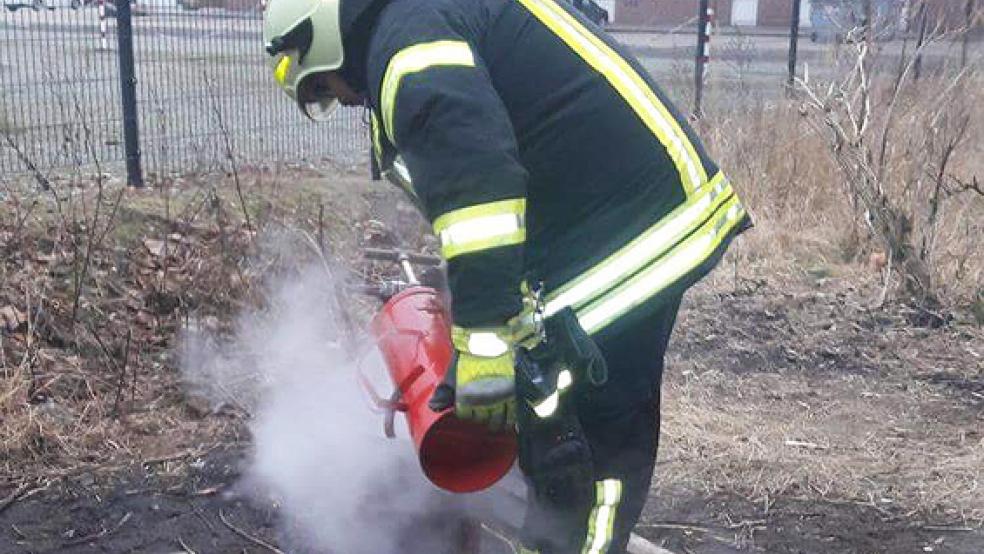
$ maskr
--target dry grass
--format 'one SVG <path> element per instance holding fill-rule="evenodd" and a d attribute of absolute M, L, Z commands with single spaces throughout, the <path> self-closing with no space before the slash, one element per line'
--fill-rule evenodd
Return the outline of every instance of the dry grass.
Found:
<path fill-rule="evenodd" d="M 655 494 L 686 489 L 707 493 L 738 493 L 766 509 L 779 497 L 858 503 L 885 511 L 885 518 L 919 512 L 984 526 L 984 436 L 983 391 L 941 388 L 933 379 L 941 374 L 978 385 L 984 375 L 984 317 L 969 314 L 984 293 L 984 196 L 973 192 L 945 194 L 937 223 L 931 228 L 915 228 L 916 241 L 933 236 L 932 278 L 959 324 L 937 332 L 909 327 L 902 305 L 880 305 L 884 267 L 870 264 L 884 248 L 849 195 L 826 137 L 810 125 L 797 99 L 740 95 L 718 103 L 697 126 L 712 153 L 729 175 L 753 215 L 757 228 L 740 238 L 720 269 L 688 295 L 671 349 L 663 394 L 664 423 Z M 887 192 L 914 222 L 924 221 L 930 190 L 924 170 L 913 162 L 920 149 L 930 147 L 949 113 L 937 104 L 951 79 L 930 75 L 913 88 L 900 104 L 887 149 Z M 967 184 L 984 177 L 984 88 L 977 73 L 953 102 L 951 115 L 969 112 L 968 134 L 950 161 L 950 171 Z M 885 102 L 887 75 L 882 75 L 877 98 Z M 934 112 L 945 120 L 926 120 Z"/>
<path fill-rule="evenodd" d="M 731 109 L 715 109 L 700 126 L 710 149 L 738 186 L 758 225 L 758 231 L 747 236 L 743 252 L 753 261 L 783 259 L 805 264 L 867 263 L 871 254 L 885 250 L 865 220 L 864 210 L 853 201 L 835 162 L 826 136 L 812 128 L 797 100 L 768 101 L 745 97 Z M 913 223 L 915 244 L 929 243 L 932 278 L 949 307 L 966 306 L 984 291 L 984 250 L 979 237 L 984 234 L 984 194 L 959 190 L 984 176 L 984 91 L 980 74 L 967 77 L 958 94 L 947 94 L 953 113 L 938 110 L 938 100 L 953 78 L 928 77 L 907 91 L 896 111 L 886 153 L 886 192 Z M 949 162 L 947 186 L 935 225 L 925 225 L 933 191 L 929 166 L 916 164 L 917 154 L 939 142 L 938 133 L 962 113 L 970 119 L 966 135 Z M 889 76 L 882 76 L 875 102 L 887 102 Z"/>
<path fill-rule="evenodd" d="M 82 280 L 78 319 L 71 317 L 78 258 L 70 247 L 75 224 L 67 224 L 44 199 L 30 210 L 32 191 L 12 184 L 5 189 L 11 196 L 0 208 L 1 277 L 0 308 L 9 316 L 0 323 L 0 475 L 31 475 L 65 471 L 71 468 L 151 458 L 235 435 L 235 417 L 206 417 L 212 410 L 186 399 L 172 353 L 181 329 L 188 321 L 223 328 L 243 306 L 262 302 L 257 286 L 284 262 L 278 249 L 263 249 L 265 242 L 292 229 L 319 238 L 325 250 L 346 258 L 358 240 L 369 205 L 351 178 L 334 175 L 328 178 L 297 172 L 288 194 L 284 194 L 283 181 L 264 173 L 244 179 L 255 232 L 247 227 L 232 187 L 220 181 L 176 182 L 164 189 L 126 192 L 105 243 L 92 249 L 91 270 Z M 58 182 L 61 195 L 72 195 L 80 213 L 91 208 L 95 193 L 81 183 L 72 186 Z"/>
<path fill-rule="evenodd" d="M 818 382 L 811 379 L 780 374 L 735 375 L 711 369 L 700 373 L 692 372 L 670 382 L 665 389 L 665 421 L 661 455 L 666 459 L 657 471 L 658 487 L 681 486 L 708 493 L 737 492 L 765 506 L 781 496 L 857 502 L 875 507 L 939 513 L 978 525 L 984 524 L 980 484 L 984 467 L 984 440 L 973 430 L 974 420 L 952 409 L 953 399 L 935 387 L 913 381 L 904 386 L 879 379 L 854 377 Z"/>
<path fill-rule="evenodd" d="M 881 285 L 876 275 L 843 267 L 840 275 L 819 276 L 801 270 L 789 273 L 773 264 L 745 270 L 737 286 L 726 272 L 718 272 L 688 295 L 671 345 L 663 394 L 663 432 L 656 484 L 657 492 L 681 487 L 706 493 L 735 492 L 766 508 L 779 497 L 858 503 L 894 514 L 931 514 L 977 526 L 984 524 L 981 484 L 984 473 L 984 380 L 984 330 L 971 320 L 940 331 L 908 326 L 904 305 L 875 309 L 868 307 Z"/>
<path fill-rule="evenodd" d="M 981 379 L 984 336 L 961 315 L 950 329 L 930 331 L 909 328 L 894 303 L 875 311 L 881 277 L 867 262 L 880 247 L 849 198 L 823 138 L 806 123 L 796 102 L 759 100 L 740 105 L 740 109 L 711 111 L 699 130 L 740 191 L 758 227 L 741 239 L 723 267 L 691 295 L 678 327 L 665 389 L 665 426 L 657 486 L 684 486 L 699 491 L 736 491 L 766 505 L 780 494 L 937 512 L 970 521 L 984 521 L 980 483 L 984 454 L 979 405 L 928 380 L 935 371 Z M 263 241 L 286 228 L 301 229 L 324 244 L 329 255 L 355 267 L 356 246 L 365 236 L 387 232 L 374 218 L 361 176 L 243 175 L 244 199 L 236 198 L 230 182 L 169 182 L 166 191 L 127 192 L 106 246 L 95 253 L 92 275 L 84 284 L 80 322 L 66 326 L 72 297 L 70 256 L 64 245 L 70 229 L 58 222 L 49 204 L 34 205 L 29 194 L 12 195 L 0 206 L 0 309 L 10 305 L 33 318 L 23 327 L 0 334 L 0 474 L 18 477 L 162 456 L 235 435 L 240 430 L 234 414 L 196 405 L 184 396 L 171 352 L 180 327 L 190 321 L 222 327 L 244 305 L 260 302 L 255 285 L 278 266 L 258 253 Z M 965 194 L 946 202 L 938 225 L 934 275 L 949 306 L 958 312 L 984 290 L 984 198 Z M 967 87 L 967 105 L 975 109 L 965 147 L 955 154 L 952 169 L 969 178 L 984 175 L 984 87 Z M 914 100 L 893 145 L 889 166 L 903 183 L 910 151 L 927 138 L 917 103 L 932 99 L 935 83 L 925 82 L 924 98 Z M 387 195 L 387 223 L 405 218 L 412 234 L 388 240 L 405 244 L 420 231 Z M 915 212 L 922 204 L 920 191 L 895 190 Z M 55 184 L 77 188 L 85 203 L 85 182 Z M 155 254 L 145 239 L 168 248 Z M 737 281 L 730 264 L 738 263 Z"/>

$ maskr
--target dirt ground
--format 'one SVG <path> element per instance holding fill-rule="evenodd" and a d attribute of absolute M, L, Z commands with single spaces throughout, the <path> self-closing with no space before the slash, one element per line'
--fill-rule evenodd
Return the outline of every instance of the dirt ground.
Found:
<path fill-rule="evenodd" d="M 752 551 L 782 553 L 870 553 L 937 552 L 975 554 L 984 551 L 978 483 L 984 411 L 984 387 L 978 362 L 976 377 L 965 377 L 957 363 L 973 361 L 983 345 L 978 334 L 963 335 L 959 328 L 920 332 L 896 328 L 887 317 L 865 333 L 843 322 L 855 341 L 814 340 L 791 361 L 788 351 L 803 346 L 771 333 L 789 324 L 789 315 L 768 310 L 792 292 L 765 287 L 735 295 L 709 284 L 694 293 L 682 313 L 666 383 L 664 439 L 654 492 L 637 532 L 676 553 L 722 554 Z M 84 474 L 22 498 L 0 514 L 0 552 L 269 552 L 255 541 L 282 545 L 275 505 L 259 505 L 236 493 L 243 444 L 195 456 L 141 465 L 117 474 Z M 701 440 L 681 431 L 692 415 L 679 412 L 696 395 L 763 427 L 773 428 L 785 419 L 795 428 L 799 413 L 820 412 L 825 436 L 788 434 L 789 440 L 817 441 L 803 447 L 772 444 L 771 448 L 807 451 L 803 456 L 822 459 L 798 464 L 780 455 L 748 455 L 748 441 L 766 440 L 761 435 L 727 437 L 736 447 L 692 447 L 688 442 Z M 879 440 L 868 433 L 905 418 L 908 429 L 894 428 L 896 448 L 869 452 L 853 444 Z M 959 458 L 961 449 L 977 451 L 966 467 L 938 467 Z M 717 348 L 707 348 L 708 313 L 720 314 L 714 321 Z M 748 351 L 742 347 L 749 334 L 758 334 L 767 346 Z M 901 332 L 906 338 L 881 344 L 873 337 L 888 332 Z M 907 374 L 897 372 L 907 351 L 921 357 L 905 363 Z M 487 537 L 487 552 L 505 551 L 494 538 Z M 764 471 L 773 473 L 757 484 L 752 477 Z M 963 491 L 949 480 L 969 479 Z M 907 458 L 909 449 L 919 450 L 921 455 Z M 842 482 L 820 488 L 825 479 Z M 785 491 L 771 483 L 785 480 Z M 757 318 L 755 325 L 737 325 Z"/>
<path fill-rule="evenodd" d="M 663 390 L 663 435 L 652 495 L 637 532 L 676 553 L 715 554 L 738 552 L 811 553 L 888 553 L 933 552 L 968 554 L 984 552 L 984 507 L 980 486 L 984 462 L 984 332 L 967 309 L 956 309 L 948 325 L 934 330 L 911 325 L 914 313 L 891 302 L 874 308 L 880 291 L 880 276 L 859 264 L 831 264 L 803 269 L 794 264 L 749 259 L 738 250 L 710 277 L 687 295 L 673 340 Z M 102 436 L 89 459 L 72 462 L 63 450 L 54 461 L 28 449 L 34 460 L 7 460 L 0 482 L 0 553 L 138 552 L 157 553 L 293 552 L 280 522 L 278 505 L 248 500 L 238 489 L 250 438 L 242 432 L 242 413 L 200 408 L 183 396 L 174 362 L 159 356 L 155 380 L 128 405 L 137 424 L 111 428 L 108 438 L 126 448 L 108 449 Z M 354 248 L 368 240 L 394 240 L 387 228 L 414 227 L 414 218 L 387 193 L 346 190 L 333 197 L 331 190 L 316 193 L 345 208 L 328 228 L 318 222 L 318 203 L 304 196 L 289 216 L 326 235 L 336 255 L 355 265 Z M 7 418 L 39 402 L 17 388 Z M 496 554 L 510 551 L 490 536 L 483 551 Z M 146 432 L 148 411 L 163 417 L 154 433 Z M 166 354 L 173 344 L 158 337 L 159 346 L 147 356 Z M 127 247 L 132 257 L 147 255 L 139 239 Z M 333 181 L 347 188 L 360 180 L 346 176 Z M 113 386 L 94 396 L 112 400 Z"/>

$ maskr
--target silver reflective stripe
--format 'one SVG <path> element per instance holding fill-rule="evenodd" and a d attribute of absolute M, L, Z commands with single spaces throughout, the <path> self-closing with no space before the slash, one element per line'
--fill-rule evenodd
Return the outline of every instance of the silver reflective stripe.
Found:
<path fill-rule="evenodd" d="M 618 506 L 621 500 L 622 488 L 622 481 L 615 479 L 607 479 L 596 483 L 596 503 L 589 516 L 587 537 L 581 554 L 603 554 L 607 552 L 614 535 L 614 522 Z"/>
<path fill-rule="evenodd" d="M 677 210 L 645 232 L 632 242 L 591 269 L 582 276 L 549 295 L 543 312 L 546 317 L 551 316 L 568 306 L 578 308 L 598 297 L 665 253 L 705 221 L 722 202 L 734 193 L 729 183 L 720 173 L 711 181 L 711 186 L 705 187 Z"/>
<path fill-rule="evenodd" d="M 570 387 L 573 383 L 573 377 L 571 371 L 564 369 L 559 373 L 557 381 L 557 386 L 558 390 L 563 391 Z"/>
<path fill-rule="evenodd" d="M 556 411 L 559 406 L 559 399 L 560 391 L 556 389 L 552 394 L 542 401 L 534 406 L 533 407 L 534 411 L 539 418 L 544 419 L 552 416 Z"/>
<path fill-rule="evenodd" d="M 519 215 L 507 214 L 480 217 L 450 225 L 441 232 L 439 237 L 443 248 L 452 247 L 458 249 L 466 248 L 470 243 L 478 243 L 510 236 L 523 229 L 523 217 Z"/>
<path fill-rule="evenodd" d="M 526 237 L 525 220 L 526 201 L 522 198 L 514 198 L 470 206 L 445 213 L 434 221 L 434 231 L 441 241 L 442 255 L 449 260 L 457 256 L 499 247 L 523 243 Z"/>
<path fill-rule="evenodd" d="M 411 198 L 414 202 L 420 202 L 413 187 L 413 183 L 409 171 L 401 157 L 397 156 L 390 167 L 382 171 L 382 175 L 391 183 L 405 191 Z"/>
<path fill-rule="evenodd" d="M 674 250 L 597 301 L 577 312 L 578 319 L 584 329 L 589 333 L 596 332 L 622 315 L 675 282 L 710 257 L 728 234 L 744 216 L 745 212 L 735 196 L 723 206 L 716 217 L 710 220 L 688 240 L 677 246 Z"/>

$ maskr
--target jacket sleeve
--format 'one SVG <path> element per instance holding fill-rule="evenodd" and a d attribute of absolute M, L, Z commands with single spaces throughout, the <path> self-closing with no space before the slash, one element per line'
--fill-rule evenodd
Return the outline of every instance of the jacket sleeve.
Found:
<path fill-rule="evenodd" d="M 405 161 L 415 194 L 440 241 L 442 254 L 448 262 L 449 283 L 453 298 L 452 312 L 456 326 L 468 328 L 500 326 L 522 309 L 520 286 L 523 268 L 523 244 L 526 238 L 525 214 L 527 173 L 520 163 L 516 140 L 507 111 L 493 87 L 483 63 L 466 40 L 454 37 L 417 43 L 399 50 L 388 61 L 378 96 L 383 131 Z"/>

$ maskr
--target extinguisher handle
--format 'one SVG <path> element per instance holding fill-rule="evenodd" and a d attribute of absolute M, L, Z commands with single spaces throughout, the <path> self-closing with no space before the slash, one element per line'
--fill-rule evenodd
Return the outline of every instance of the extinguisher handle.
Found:
<path fill-rule="evenodd" d="M 389 400 L 389 407 L 386 409 L 384 423 L 384 433 L 386 437 L 391 439 L 396 437 L 395 430 L 395 417 L 396 411 L 407 411 L 408 407 L 401 400 L 401 394 L 398 388 L 393 391 L 393 392 Z"/>

